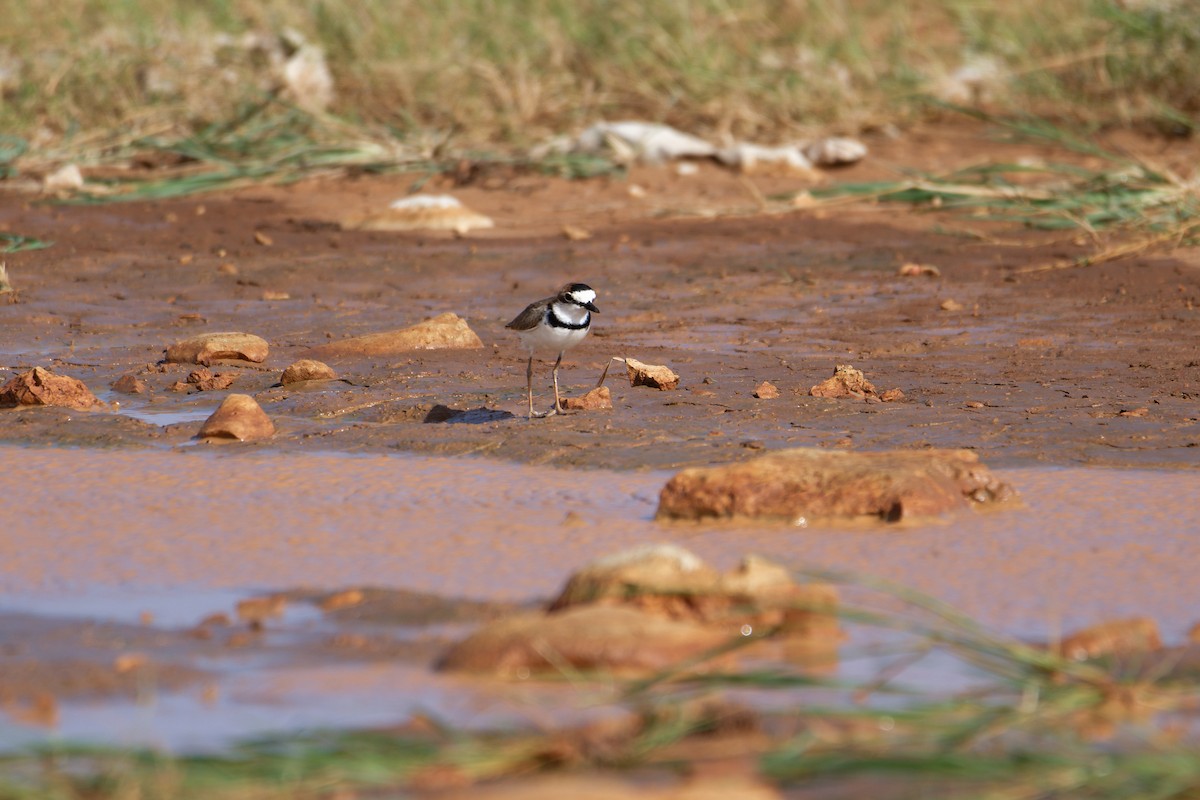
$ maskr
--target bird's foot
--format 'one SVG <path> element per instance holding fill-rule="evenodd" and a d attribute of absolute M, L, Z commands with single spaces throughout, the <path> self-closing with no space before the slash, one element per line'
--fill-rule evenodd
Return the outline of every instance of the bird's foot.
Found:
<path fill-rule="evenodd" d="M 555 415 L 560 412 L 558 408 L 553 407 L 544 412 L 535 412 L 530 409 L 529 419 L 536 419 L 547 418 Z"/>

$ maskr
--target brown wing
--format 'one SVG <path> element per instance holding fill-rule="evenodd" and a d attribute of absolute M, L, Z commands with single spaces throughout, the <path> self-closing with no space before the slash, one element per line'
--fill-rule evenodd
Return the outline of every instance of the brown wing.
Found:
<path fill-rule="evenodd" d="M 504 327 L 520 331 L 528 331 L 537 326 L 545 314 L 547 307 L 556 298 L 546 298 L 529 305 L 515 318 Z"/>

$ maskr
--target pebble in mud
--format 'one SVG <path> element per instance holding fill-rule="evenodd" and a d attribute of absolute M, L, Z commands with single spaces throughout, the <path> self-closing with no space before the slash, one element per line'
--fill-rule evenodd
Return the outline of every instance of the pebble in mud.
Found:
<path fill-rule="evenodd" d="M 22 406 L 62 406 L 78 410 L 91 410 L 104 405 L 88 388 L 82 381 L 66 376 L 61 376 L 40 367 L 36 367 L 14 377 L 0 388 L 0 408 Z"/>
<path fill-rule="evenodd" d="M 779 397 L 779 390 L 775 385 L 768 381 L 763 381 L 754 390 L 753 396 L 758 399 L 774 399 Z"/>
<path fill-rule="evenodd" d="M 298 382 L 313 380 L 335 380 L 337 376 L 334 370 L 323 362 L 311 359 L 300 359 L 288 366 L 283 372 L 280 378 L 280 385 L 286 385 Z"/>
<path fill-rule="evenodd" d="M 571 397 L 563 398 L 563 406 L 569 410 L 609 410 L 613 408 L 610 390 L 604 386 L 599 386 L 579 397 Z"/>
<path fill-rule="evenodd" d="M 243 394 L 228 395 L 215 412 L 206 420 L 196 438 L 214 440 L 231 439 L 242 441 L 249 441 L 271 437 L 275 432 L 274 423 L 251 396 Z"/>
<path fill-rule="evenodd" d="M 111 389 L 115 392 L 127 394 L 143 394 L 147 392 L 147 387 L 145 383 L 131 373 L 127 373 L 119 378 L 111 384 Z"/>
<path fill-rule="evenodd" d="M 812 387 L 809 392 L 811 396 L 834 399 L 851 398 L 874 402 L 891 402 L 905 399 L 904 393 L 898 388 L 893 388 L 880 394 L 874 385 L 866 379 L 862 371 L 848 364 L 840 364 L 835 367 L 834 375 L 821 383 Z"/>
<path fill-rule="evenodd" d="M 165 352 L 165 361 L 177 363 L 192 363 L 208 366 L 213 360 L 224 359 L 240 360 L 260 363 L 266 360 L 269 350 L 268 343 L 258 335 L 236 332 L 222 332 L 202 334 L 174 343 Z"/>

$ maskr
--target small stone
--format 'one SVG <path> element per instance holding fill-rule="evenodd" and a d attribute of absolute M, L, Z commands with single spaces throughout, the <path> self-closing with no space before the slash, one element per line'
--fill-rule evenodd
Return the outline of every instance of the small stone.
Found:
<path fill-rule="evenodd" d="M 754 391 L 753 396 L 759 399 L 775 399 L 779 397 L 779 390 L 775 385 L 765 380 L 757 386 Z"/>
<path fill-rule="evenodd" d="M 130 394 L 143 394 L 147 392 L 147 387 L 145 383 L 131 373 L 127 373 L 116 380 L 111 386 L 112 390 L 119 393 Z"/>
<path fill-rule="evenodd" d="M 235 276 L 239 274 L 239 268 L 234 264 L 226 262 L 221 264 L 216 270 L 221 274 Z"/>
<path fill-rule="evenodd" d="M 810 389 L 810 394 L 815 397 L 836 398 L 852 397 L 860 399 L 877 394 L 874 385 L 867 381 L 863 373 L 851 365 L 836 365 L 834 376 Z"/>
<path fill-rule="evenodd" d="M 942 311 L 955 312 L 963 310 L 964 306 L 963 304 L 953 299 L 946 299 L 939 306 Z"/>
<path fill-rule="evenodd" d="M 483 343 L 463 319 L 449 311 L 436 317 L 403 329 L 363 335 L 321 345 L 310 350 L 307 355 L 323 357 L 346 356 L 383 356 L 424 349 L 475 349 L 483 347 Z"/>
<path fill-rule="evenodd" d="M 264 290 L 261 296 L 263 301 L 275 301 L 288 300 L 292 296 L 287 292 L 268 290 Z"/>
<path fill-rule="evenodd" d="M 226 389 L 236 381 L 236 376 L 228 373 L 221 373 L 213 374 L 206 368 L 192 371 L 187 377 L 185 382 L 196 386 L 199 391 L 218 391 Z"/>
<path fill-rule="evenodd" d="M 201 439 L 235 439 L 241 441 L 248 441 L 270 437 L 275 433 L 275 428 L 269 417 L 251 396 L 243 394 L 229 394 L 218 408 L 204 423 L 198 435 Z"/>
<path fill-rule="evenodd" d="M 1118 416 L 1125 417 L 1145 417 L 1149 412 L 1149 407 L 1140 407 L 1133 409 L 1121 410 L 1118 414 Z"/>
<path fill-rule="evenodd" d="M 60 376 L 40 367 L 35 368 L 15 376 L 0 388 L 0 408 L 22 406 L 60 406 L 80 410 L 90 410 L 104 405 L 88 388 L 82 381 L 66 376 Z"/>
<path fill-rule="evenodd" d="M 257 597 L 239 601 L 236 605 L 236 611 L 238 618 L 245 622 L 261 624 L 268 619 L 281 616 L 287 605 L 287 599 L 279 595 L 271 595 L 264 597 Z"/>
<path fill-rule="evenodd" d="M 983 402 L 975 401 L 969 401 L 964 404 L 966 408 L 977 409 L 981 409 L 985 407 L 985 405 Z"/>
<path fill-rule="evenodd" d="M 273 239 L 268 235 L 260 231 L 255 231 L 254 236 L 255 243 L 265 246 L 269 246 L 273 245 Z"/>
<path fill-rule="evenodd" d="M 896 402 L 903 401 L 906 397 L 903 391 L 898 388 L 893 388 L 885 391 L 879 398 L 882 402 Z"/>
<path fill-rule="evenodd" d="M 243 360 L 258 363 L 265 361 L 269 350 L 267 342 L 260 337 L 252 334 L 235 332 L 221 332 L 198 335 L 173 344 L 166 351 L 165 358 L 166 362 L 183 363 L 192 363 L 208 366 L 213 360 L 224 359 Z"/>
<path fill-rule="evenodd" d="M 667 366 L 649 365 L 632 358 L 626 358 L 625 361 L 631 386 L 646 386 L 664 391 L 676 389 L 679 384 L 679 376 Z"/>
<path fill-rule="evenodd" d="M 935 278 L 942 276 L 940 270 L 937 266 L 909 262 L 902 265 L 897 271 L 897 275 L 904 277 L 908 277 L 925 276 Z"/>
<path fill-rule="evenodd" d="M 563 398 L 563 405 L 566 409 L 587 411 L 598 410 L 609 410 L 613 408 L 610 390 L 605 386 L 600 386 L 577 398 Z"/>
<path fill-rule="evenodd" d="M 563 235 L 570 241 L 582 241 L 592 238 L 591 232 L 581 227 L 568 224 L 564 224 L 562 228 Z"/>
<path fill-rule="evenodd" d="M 337 376 L 333 369 L 321 361 L 309 359 L 300 359 L 287 367 L 283 372 L 280 379 L 282 385 L 311 380 L 334 380 Z"/>
<path fill-rule="evenodd" d="M 128 673 L 145 667 L 149 661 L 148 657 L 142 653 L 131 652 L 118 655 L 114 661 L 114 669 L 117 673 L 122 674 Z"/>

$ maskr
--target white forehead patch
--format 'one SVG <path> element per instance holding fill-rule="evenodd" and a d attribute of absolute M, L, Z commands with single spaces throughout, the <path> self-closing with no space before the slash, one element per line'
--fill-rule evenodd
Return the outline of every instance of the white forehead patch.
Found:
<path fill-rule="evenodd" d="M 589 290 L 579 290 L 568 293 L 572 299 L 581 304 L 586 304 L 592 302 L 596 299 L 596 292 L 593 290 L 587 289 Z"/>

